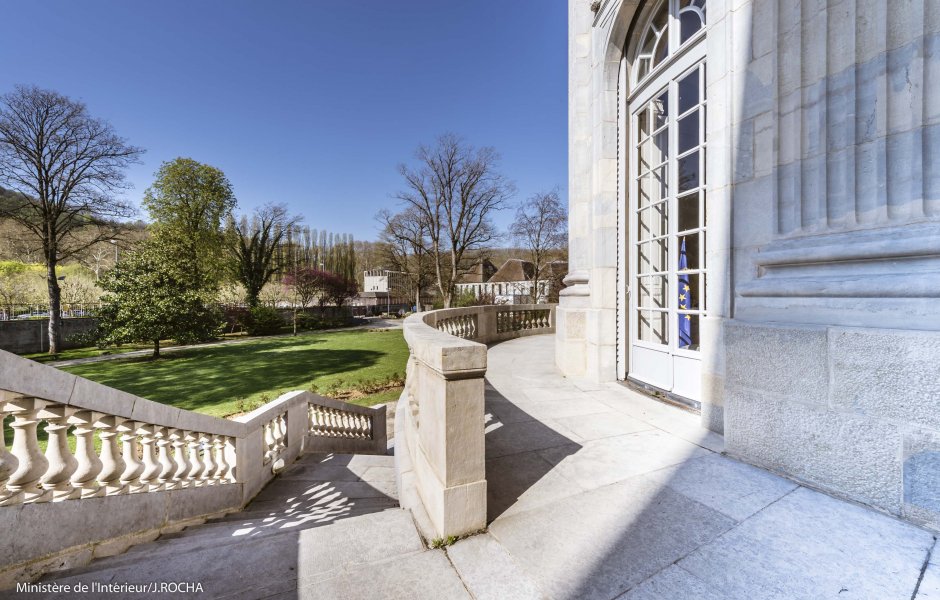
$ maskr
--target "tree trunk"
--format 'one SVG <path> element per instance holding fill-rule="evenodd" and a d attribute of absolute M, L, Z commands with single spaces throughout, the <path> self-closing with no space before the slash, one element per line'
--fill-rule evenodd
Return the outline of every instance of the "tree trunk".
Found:
<path fill-rule="evenodd" d="M 48 350 L 49 354 L 57 354 L 59 351 L 59 342 L 61 327 L 61 318 L 60 314 L 61 300 L 61 291 L 58 281 L 56 271 L 56 262 L 53 257 L 47 260 L 47 283 L 49 299 L 48 343 Z"/>
<path fill-rule="evenodd" d="M 154 340 L 154 346 L 152 358 L 155 359 L 159 359 L 160 357 L 160 341 L 161 340 L 158 339 Z"/>
<path fill-rule="evenodd" d="M 298 307 L 294 306 L 293 315 L 293 335 L 296 336 L 297 334 L 297 319 L 298 313 L 297 308 Z"/>

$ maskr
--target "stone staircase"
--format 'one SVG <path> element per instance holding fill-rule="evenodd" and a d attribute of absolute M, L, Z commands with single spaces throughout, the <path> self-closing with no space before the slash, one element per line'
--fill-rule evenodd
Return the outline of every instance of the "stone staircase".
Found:
<path fill-rule="evenodd" d="M 349 597 L 352 591 L 369 589 L 368 597 L 418 597 L 429 581 L 422 582 L 423 563 L 442 559 L 437 552 L 427 551 L 409 512 L 398 507 L 393 456 L 326 454 L 304 454 L 266 486 L 246 508 L 173 533 L 165 533 L 152 542 L 134 546 L 125 553 L 93 561 L 84 567 L 48 574 L 40 584 L 87 585 L 88 597 L 179 597 L 179 590 L 191 590 L 199 598 L 326 598 Z M 456 597 L 465 593 L 457 577 L 448 583 L 432 582 L 426 597 Z M 62 597 L 51 591 L 45 595 L 32 593 L 22 597 Z M 384 569 L 393 571 L 377 581 L 375 573 Z M 121 585 L 148 586 L 143 594 L 140 587 L 121 589 Z M 415 564 L 413 568 L 401 568 L 400 562 Z M 447 585 L 453 585 L 453 596 L 447 596 Z"/>

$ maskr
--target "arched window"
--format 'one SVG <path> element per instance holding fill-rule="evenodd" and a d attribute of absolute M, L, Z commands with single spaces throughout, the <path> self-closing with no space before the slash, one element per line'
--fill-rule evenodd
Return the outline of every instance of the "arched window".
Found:
<path fill-rule="evenodd" d="M 628 319 L 629 377 L 697 401 L 700 395 L 698 371 L 701 321 L 706 314 L 705 297 L 707 270 L 705 262 L 706 234 L 706 192 L 705 169 L 706 145 L 705 48 L 706 0 L 661 0 L 650 8 L 633 43 L 633 76 L 627 93 L 627 128 L 629 175 L 626 191 L 628 207 L 623 225 L 628 230 L 627 276 L 622 279 L 631 289 L 625 296 Z"/>
<path fill-rule="evenodd" d="M 641 40 L 635 61 L 634 81 L 639 83 L 666 61 L 666 59 L 695 38 L 698 33 L 704 31 L 706 20 L 706 0 L 662 0 L 658 6 L 650 13 Z"/>

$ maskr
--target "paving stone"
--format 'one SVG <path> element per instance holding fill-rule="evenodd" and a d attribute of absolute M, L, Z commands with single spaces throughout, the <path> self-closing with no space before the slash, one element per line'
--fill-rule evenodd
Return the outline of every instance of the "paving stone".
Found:
<path fill-rule="evenodd" d="M 556 431 L 546 424 L 539 421 L 525 421 L 527 422 L 512 423 L 489 427 L 485 437 L 487 458 L 494 458 L 517 453 L 570 444 L 573 440 Z"/>
<path fill-rule="evenodd" d="M 618 598 L 622 600 L 663 600 L 667 599 L 710 600 L 733 600 L 724 596 L 711 592 L 705 583 L 680 567 L 671 565 Z"/>
<path fill-rule="evenodd" d="M 639 420 L 617 412 L 606 411 L 597 413 L 558 418 L 553 420 L 570 430 L 583 440 L 592 440 L 628 434 L 653 428 L 652 426 Z"/>
<path fill-rule="evenodd" d="M 336 523 L 327 527 L 306 530 L 300 533 L 298 540 L 298 564 L 300 568 L 300 585 L 336 576 L 354 566 L 382 560 L 397 556 L 424 551 L 425 547 L 418 534 L 410 513 L 403 509 L 367 515 Z"/>
<path fill-rule="evenodd" d="M 516 511 L 527 510 L 545 503 L 582 492 L 582 488 L 559 473 L 553 470 L 553 464 L 535 452 L 525 452 L 487 460 L 486 467 L 488 522 L 509 510 Z"/>
<path fill-rule="evenodd" d="M 796 483 L 763 470 L 720 455 L 711 455 L 685 462 L 679 465 L 651 473 L 647 477 L 730 517 L 738 521 L 742 521 L 796 488 Z"/>
<path fill-rule="evenodd" d="M 791 599 L 844 598 L 859 599 L 911 598 L 928 550 L 933 545 L 933 536 L 926 531 L 873 511 L 803 488 L 799 488 L 763 510 L 717 540 L 697 550 L 677 564 L 707 583 L 711 588 L 730 598 L 786 598 Z"/>
<path fill-rule="evenodd" d="M 696 458 L 707 456 L 710 452 L 690 443 L 658 430 L 650 430 L 628 435 L 606 438 L 585 443 L 583 448 L 576 453 L 564 458 L 557 467 L 564 476 L 587 490 L 610 484 Z"/>
<path fill-rule="evenodd" d="M 506 550 L 490 534 L 481 534 L 462 540 L 446 549 L 447 555 L 460 576 L 464 584 L 477 600 L 532 600 L 545 598 L 531 578 L 523 572 Z"/>
<path fill-rule="evenodd" d="M 393 600 L 455 600 L 472 598 L 442 550 L 435 550 L 410 555 L 352 569 L 328 578 L 301 584 L 298 589 L 298 597 L 302 600 L 372 600 L 378 598 Z"/>
<path fill-rule="evenodd" d="M 712 540 L 734 525 L 733 520 L 668 488 L 640 479 L 634 479 L 573 496 L 527 511 L 497 518 L 488 530 L 509 552 L 525 572 L 529 573 L 548 597 L 559 600 L 568 599 L 613 598 L 702 545 Z"/>
<path fill-rule="evenodd" d="M 918 589 L 917 595 L 914 600 L 940 600 L 940 557 L 934 556 L 934 558 L 927 567 Z M 934 554 L 938 550 L 934 548 Z"/>

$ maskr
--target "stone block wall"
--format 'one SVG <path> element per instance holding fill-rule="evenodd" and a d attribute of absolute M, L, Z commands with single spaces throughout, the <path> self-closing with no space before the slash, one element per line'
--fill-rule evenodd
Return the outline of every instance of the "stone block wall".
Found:
<path fill-rule="evenodd" d="M 804 325 L 756 324 L 730 321 L 725 324 L 727 360 L 725 443 L 728 453 L 791 476 L 817 487 L 940 530 L 940 387 L 936 378 L 940 355 L 940 332 Z"/>
<path fill-rule="evenodd" d="M 0 350 L 21 354 L 40 353 L 48 350 L 48 319 L 22 320 L 0 321 Z M 61 348 L 66 349 L 77 347 L 77 344 L 68 342 L 71 336 L 93 330 L 97 324 L 97 319 L 92 317 L 84 318 L 67 318 L 62 320 Z"/>

